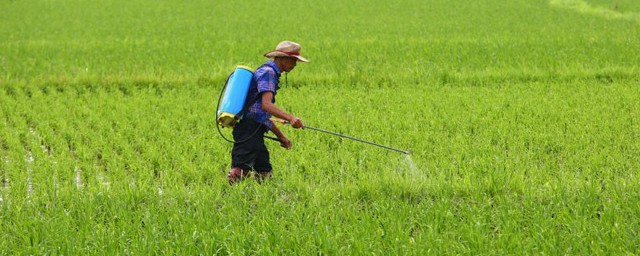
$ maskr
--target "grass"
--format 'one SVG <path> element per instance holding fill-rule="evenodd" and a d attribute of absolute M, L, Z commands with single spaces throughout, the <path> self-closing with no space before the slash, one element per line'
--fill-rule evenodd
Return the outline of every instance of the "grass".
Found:
<path fill-rule="evenodd" d="M 549 1 L 408 1 L 400 4 L 377 1 L 330 1 L 320 5 L 297 1 L 248 3 L 114 1 L 96 2 L 72 1 L 3 1 L 0 8 L 0 90 L 0 255 L 32 254 L 384 254 L 389 255 L 470 254 L 637 254 L 640 206 L 638 179 L 640 93 L 638 71 L 638 24 L 635 19 L 609 18 Z M 278 95 L 278 105 L 300 116 L 306 124 L 411 151 L 411 157 L 308 130 L 283 129 L 295 145 L 289 152 L 268 141 L 275 169 L 274 178 L 263 185 L 250 180 L 231 187 L 225 181 L 231 145 L 218 139 L 213 122 L 217 96 L 226 77 L 236 63 L 255 66 L 265 60 L 261 55 L 286 38 L 303 44 L 302 55 L 313 61 L 295 69 Z M 581 1 L 591 8 L 601 8 L 605 2 Z"/>

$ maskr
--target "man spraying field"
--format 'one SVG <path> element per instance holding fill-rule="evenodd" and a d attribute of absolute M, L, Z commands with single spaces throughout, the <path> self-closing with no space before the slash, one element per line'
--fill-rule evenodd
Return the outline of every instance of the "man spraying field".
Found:
<path fill-rule="evenodd" d="M 250 103 L 242 120 L 236 124 L 233 130 L 233 135 L 235 142 L 232 149 L 232 167 L 227 176 L 229 183 L 233 184 L 249 176 L 252 169 L 257 180 L 261 180 L 271 177 L 272 168 L 268 151 L 264 142 L 264 133 L 271 131 L 276 135 L 282 147 L 289 149 L 293 146 L 290 141 L 270 119 L 273 116 L 287 121 L 295 128 L 303 128 L 304 124 L 301 119 L 281 109 L 275 105 L 275 97 L 279 88 L 279 78 L 283 72 L 289 72 L 296 67 L 297 62 L 310 62 L 299 54 L 301 49 L 299 44 L 289 41 L 283 41 L 278 44 L 274 50 L 263 55 L 271 59 L 260 66 L 254 73 L 249 89 L 246 100 Z"/>

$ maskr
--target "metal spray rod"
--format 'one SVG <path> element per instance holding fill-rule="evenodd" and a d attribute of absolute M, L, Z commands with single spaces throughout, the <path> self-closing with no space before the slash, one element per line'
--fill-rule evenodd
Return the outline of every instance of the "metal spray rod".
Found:
<path fill-rule="evenodd" d="M 304 129 L 308 129 L 316 131 L 333 135 L 349 139 L 368 144 L 380 147 L 386 149 L 398 152 L 409 155 L 411 153 L 408 151 L 398 149 L 383 145 L 368 141 L 361 139 L 338 133 L 309 126 L 304 126 Z M 271 120 L 274 121 L 279 122 L 283 124 L 289 124 L 289 122 L 284 120 L 272 118 Z"/>

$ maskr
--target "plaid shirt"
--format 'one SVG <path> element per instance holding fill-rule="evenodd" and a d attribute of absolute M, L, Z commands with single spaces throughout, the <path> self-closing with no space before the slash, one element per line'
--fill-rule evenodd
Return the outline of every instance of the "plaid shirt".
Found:
<path fill-rule="evenodd" d="M 279 87 L 279 79 L 281 75 L 281 72 L 273 60 L 270 60 L 259 67 L 255 72 L 248 92 L 247 101 L 256 100 L 248 109 L 244 117 L 252 119 L 260 123 L 266 125 L 270 130 L 273 124 L 269 119 L 272 115 L 262 109 L 262 93 L 269 91 L 273 93 L 273 98 L 272 102 L 275 103 L 275 96 Z"/>

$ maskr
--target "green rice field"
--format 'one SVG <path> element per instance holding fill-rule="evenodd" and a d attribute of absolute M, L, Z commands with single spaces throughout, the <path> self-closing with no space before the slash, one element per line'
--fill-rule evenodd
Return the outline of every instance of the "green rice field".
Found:
<path fill-rule="evenodd" d="M 0 255 L 638 255 L 640 250 L 640 5 L 637 0 L 433 0 L 275 1 L 23 0 L 0 0 Z M 299 64 L 286 78 L 278 92 L 277 105 L 300 118 L 308 125 L 412 152 L 408 155 L 318 132 L 280 127 L 294 145 L 289 151 L 268 140 L 274 177 L 262 184 L 250 179 L 231 186 L 227 183 L 231 146 L 219 136 L 215 122 L 216 104 L 227 77 L 236 65 L 258 66 L 267 59 L 261 56 L 285 39 L 302 44 L 302 55 L 312 62 Z"/>

